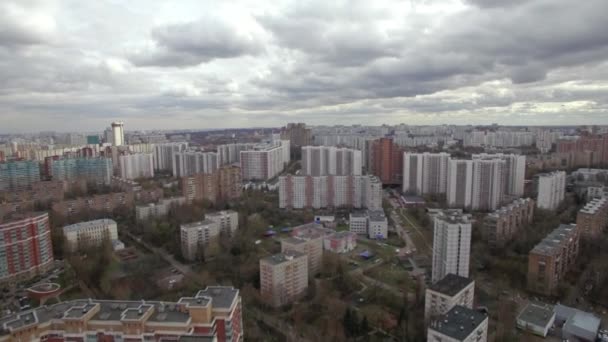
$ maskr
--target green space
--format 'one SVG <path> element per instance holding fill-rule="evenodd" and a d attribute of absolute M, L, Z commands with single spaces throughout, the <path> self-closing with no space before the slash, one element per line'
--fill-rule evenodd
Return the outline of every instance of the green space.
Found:
<path fill-rule="evenodd" d="M 401 265 L 395 262 L 386 262 L 381 264 L 366 271 L 365 272 L 366 275 L 375 279 L 382 282 L 400 289 L 412 289 L 413 283 L 411 280 L 411 277 L 408 271 L 404 269 Z"/>

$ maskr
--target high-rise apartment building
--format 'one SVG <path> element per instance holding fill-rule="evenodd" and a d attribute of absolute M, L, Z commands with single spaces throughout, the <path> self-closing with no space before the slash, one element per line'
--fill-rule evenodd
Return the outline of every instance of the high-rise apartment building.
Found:
<path fill-rule="evenodd" d="M 0 332 L 0 342 L 19 341 L 51 341 L 56 342 L 75 341 L 190 341 L 243 342 L 242 303 L 238 288 L 223 286 L 209 286 L 190 297 L 182 297 L 176 302 L 140 300 L 135 301 L 100 299 L 79 299 L 61 302 L 11 314 L 2 318 L 0 322 L 4 328 Z"/>
<path fill-rule="evenodd" d="M 34 161 L 12 161 L 0 163 L 0 191 L 11 191 L 28 189 L 32 183 L 40 181 L 40 166 L 38 162 Z"/>
<path fill-rule="evenodd" d="M 403 192 L 407 194 L 423 195 L 426 194 L 445 194 L 447 190 L 448 170 L 448 166 L 451 156 L 447 153 L 409 153 L 405 152 L 403 158 L 404 165 L 403 168 Z"/>
<path fill-rule="evenodd" d="M 239 166 L 233 165 L 229 165 L 218 168 L 219 186 L 219 198 L 225 201 L 232 200 L 240 198 L 242 193 L 241 174 L 241 170 Z"/>
<path fill-rule="evenodd" d="M 120 172 L 121 178 L 126 179 L 146 178 L 150 178 L 154 177 L 153 154 L 151 153 L 141 153 L 137 154 L 133 154 L 123 155 L 119 156 Z"/>
<path fill-rule="evenodd" d="M 220 161 L 220 165 L 227 165 L 231 164 L 240 163 L 240 152 L 243 151 L 249 150 L 254 148 L 255 144 L 249 143 L 233 143 L 231 144 L 217 145 L 217 151 L 218 157 Z"/>
<path fill-rule="evenodd" d="M 501 159 L 475 159 L 473 160 L 450 160 L 448 164 L 447 196 L 447 202 L 450 207 L 459 208 L 466 208 L 476 210 L 494 210 L 498 208 L 504 199 L 504 184 L 505 180 L 504 175 L 506 162 Z"/>
<path fill-rule="evenodd" d="M 575 265 L 578 254 L 579 246 L 579 232 L 575 224 L 566 225 L 562 224 L 548 235 L 529 252 L 528 261 L 528 272 L 527 281 L 528 289 L 533 292 L 549 296 L 554 294 L 560 282 L 568 271 Z"/>
<path fill-rule="evenodd" d="M 565 191 L 566 173 L 563 171 L 554 171 L 554 172 L 537 175 L 537 191 L 538 195 L 537 200 L 537 207 L 548 210 L 555 210 L 564 199 Z"/>
<path fill-rule="evenodd" d="M 0 283 L 13 283 L 26 280 L 46 272 L 52 268 L 54 264 L 51 236 L 51 232 L 48 213 L 31 213 L 17 216 L 0 224 Z"/>
<path fill-rule="evenodd" d="M 214 152 L 188 151 L 176 152 L 173 157 L 173 177 L 181 177 L 190 176 L 199 173 L 214 173 L 219 167 L 218 153 Z"/>
<path fill-rule="evenodd" d="M 322 176 L 318 177 L 306 176 L 295 176 L 289 175 L 279 177 L 279 207 L 299 209 L 306 208 L 347 207 L 359 208 L 378 209 L 382 208 L 382 185 L 376 176 Z"/>
<path fill-rule="evenodd" d="M 194 200 L 208 200 L 215 203 L 217 200 L 228 201 L 236 199 L 240 197 L 242 192 L 241 177 L 240 167 L 229 165 L 221 168 L 214 173 L 210 174 L 198 173 L 191 176 L 182 178 L 181 182 L 183 195 L 190 202 Z"/>
<path fill-rule="evenodd" d="M 125 140 L 124 131 L 124 123 L 122 122 L 112 122 L 111 126 L 112 128 L 112 146 L 121 146 L 126 144 Z"/>
<path fill-rule="evenodd" d="M 112 159 L 106 158 L 63 158 L 65 159 L 52 160 L 51 169 L 53 180 L 65 180 L 84 179 L 91 183 L 110 185 L 113 172 L 113 166 Z"/>
<path fill-rule="evenodd" d="M 118 240 L 117 224 L 114 220 L 108 219 L 101 219 L 91 221 L 83 222 L 63 227 L 63 235 L 69 249 L 76 250 L 83 247 L 87 248 L 88 247 L 101 246 L 106 240 L 110 242 Z"/>
<path fill-rule="evenodd" d="M 305 123 L 290 123 L 282 129 L 281 134 L 281 139 L 290 141 L 290 145 L 294 148 L 310 145 L 312 144 L 312 134 L 311 129 L 306 127 Z"/>
<path fill-rule="evenodd" d="M 488 318 L 487 314 L 459 305 L 455 305 L 450 311 L 443 315 L 438 316 L 436 320 L 433 320 L 428 328 L 427 337 L 427 341 L 458 342 L 487 342 L 488 338 Z"/>
<path fill-rule="evenodd" d="M 448 274 L 452 273 L 467 278 L 469 277 L 470 248 L 471 242 L 471 229 L 472 225 L 470 216 L 468 215 L 447 210 L 445 211 L 440 211 L 433 217 L 434 225 L 433 250 L 432 267 L 432 282 L 434 283 L 442 279 Z"/>
<path fill-rule="evenodd" d="M 204 219 L 206 220 L 181 225 L 180 228 L 181 242 L 182 254 L 185 259 L 190 260 L 195 260 L 198 254 L 202 252 L 205 247 L 209 245 L 211 241 L 219 236 L 220 232 L 220 223 L 209 219 Z"/>
<path fill-rule="evenodd" d="M 240 160 L 242 179 L 246 181 L 265 181 L 277 176 L 285 167 L 289 162 L 289 153 L 290 149 L 288 140 L 267 144 L 263 144 L 255 145 L 252 149 L 241 151 Z"/>
<path fill-rule="evenodd" d="M 296 251 L 286 251 L 286 252 L 270 256 L 260 259 L 260 292 L 262 299 L 274 307 L 279 307 L 290 303 L 304 296 L 308 287 L 308 256 L 304 253 Z"/>
<path fill-rule="evenodd" d="M 587 203 L 582 209 L 580 209 L 577 215 L 576 226 L 582 236 L 590 238 L 596 238 L 602 235 L 604 229 L 608 224 L 608 198 L 604 197 L 596 198 Z"/>
<path fill-rule="evenodd" d="M 302 175 L 318 176 L 335 175 L 362 175 L 362 158 L 361 151 L 347 148 L 339 148 L 332 146 L 304 146 L 302 149 Z"/>
<path fill-rule="evenodd" d="M 526 163 L 526 159 L 525 155 L 505 154 L 500 153 L 494 154 L 489 154 L 483 153 L 481 154 L 475 154 L 471 156 L 473 160 L 479 159 L 492 160 L 499 159 L 505 161 L 505 164 L 503 174 L 504 179 L 502 183 L 504 188 L 502 193 L 506 196 L 520 197 L 523 196 L 524 190 Z"/>
<path fill-rule="evenodd" d="M 449 274 L 426 289 L 425 296 L 425 322 L 429 323 L 429 320 L 434 319 L 439 315 L 443 315 L 450 311 L 454 306 L 459 305 L 473 310 L 474 301 L 475 283 L 473 279 L 463 277 L 453 274 Z"/>
<path fill-rule="evenodd" d="M 472 196 L 473 172 L 473 160 L 449 159 L 448 164 L 447 193 L 446 197 L 448 206 L 455 208 L 466 208 L 471 206 Z"/>
<path fill-rule="evenodd" d="M 175 153 L 179 153 L 185 151 L 188 147 L 188 142 L 175 142 L 173 143 L 168 143 L 158 144 L 154 145 L 154 170 L 171 171 L 173 168 L 173 157 Z"/>
<path fill-rule="evenodd" d="M 231 210 L 220 211 L 206 214 L 205 218 L 218 224 L 220 232 L 224 232 L 229 236 L 233 236 L 238 228 L 239 223 L 238 212 Z"/>
<path fill-rule="evenodd" d="M 403 170 L 403 158 L 404 148 L 394 143 L 392 139 L 388 138 L 381 138 L 371 143 L 370 154 L 370 159 L 369 167 L 372 174 L 377 176 L 383 184 L 402 184 Z"/>
<path fill-rule="evenodd" d="M 484 220 L 483 231 L 483 237 L 491 248 L 502 247 L 509 241 L 513 239 L 521 228 L 528 224 L 532 223 L 533 219 L 535 203 L 532 199 L 527 198 L 525 199 L 518 199 L 507 205 L 487 215 Z"/>

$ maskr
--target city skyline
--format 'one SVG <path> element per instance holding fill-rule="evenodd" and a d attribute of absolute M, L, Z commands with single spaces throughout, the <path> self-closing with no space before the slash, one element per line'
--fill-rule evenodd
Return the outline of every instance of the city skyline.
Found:
<path fill-rule="evenodd" d="M 112 121 L 125 121 L 130 129 L 199 129 L 257 127 L 279 127 L 288 122 L 305 122 L 312 125 L 358 124 L 490 124 L 549 125 L 608 124 L 608 100 L 604 91 L 608 87 L 607 38 L 608 24 L 601 15 L 608 11 L 608 3 L 598 0 L 580 2 L 543 0 L 534 2 L 485 0 L 337 2 L 261 2 L 243 1 L 212 3 L 184 1 L 177 6 L 171 1 L 90 2 L 24 1 L 6 0 L 0 6 L 0 75 L 4 81 L 0 87 L 1 134 L 43 131 L 100 131 Z"/>

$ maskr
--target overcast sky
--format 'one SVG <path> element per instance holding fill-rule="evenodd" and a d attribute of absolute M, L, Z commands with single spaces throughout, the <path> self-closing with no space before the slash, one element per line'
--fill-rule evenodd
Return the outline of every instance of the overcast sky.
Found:
<path fill-rule="evenodd" d="M 203 0 L 93 0 L 1 0 L 0 5 L 0 132 L 101 130 L 114 120 L 124 120 L 126 129 L 222 128 L 226 127 L 279 126 L 295 120 L 311 124 L 450 124 L 608 124 L 608 0 L 372 0 L 355 1 Z"/>

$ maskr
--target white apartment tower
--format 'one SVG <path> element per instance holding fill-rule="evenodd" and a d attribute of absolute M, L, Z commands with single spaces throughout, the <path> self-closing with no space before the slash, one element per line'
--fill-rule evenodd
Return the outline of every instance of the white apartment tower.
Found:
<path fill-rule="evenodd" d="M 434 283 L 442 279 L 448 274 L 452 273 L 467 278 L 469 275 L 469 266 L 471 235 L 471 223 L 470 216 L 468 215 L 448 210 L 438 212 L 433 218 L 434 222 L 433 255 L 432 262 L 432 282 Z"/>
<path fill-rule="evenodd" d="M 505 161 L 505 168 L 503 174 L 504 179 L 503 184 L 504 189 L 503 191 L 504 195 L 519 197 L 523 196 L 524 192 L 524 187 L 526 163 L 526 159 L 525 155 L 505 154 L 500 153 L 496 154 L 489 154 L 483 153 L 481 154 L 474 154 L 472 157 L 473 160 L 480 159 L 488 159 L 486 160 L 500 159 Z"/>
<path fill-rule="evenodd" d="M 173 167 L 173 155 L 176 153 L 185 151 L 188 147 L 188 143 L 184 142 L 178 142 L 174 143 L 168 143 L 158 144 L 154 145 L 154 169 L 156 170 L 171 171 Z"/>
<path fill-rule="evenodd" d="M 549 210 L 555 210 L 564 199 L 565 189 L 566 173 L 563 171 L 557 171 L 538 175 L 538 188 L 537 207 Z"/>
<path fill-rule="evenodd" d="M 112 128 L 112 145 L 115 146 L 121 146 L 125 144 L 124 131 L 124 123 L 119 121 L 115 122 L 112 122 L 111 126 Z"/>
<path fill-rule="evenodd" d="M 345 176 L 348 175 L 362 175 L 362 156 L 361 151 L 347 148 L 340 148 L 332 146 L 304 146 L 302 149 L 302 175 L 318 176 L 335 175 Z"/>
<path fill-rule="evenodd" d="M 403 192 L 419 195 L 428 194 L 444 194 L 447 190 L 447 185 L 448 167 L 451 156 L 447 153 L 412 153 L 404 152 L 403 181 Z"/>
<path fill-rule="evenodd" d="M 448 165 L 447 192 L 447 203 L 449 207 L 458 208 L 467 208 L 471 206 L 473 175 L 473 164 L 472 160 L 466 160 L 450 159 Z"/>
<path fill-rule="evenodd" d="M 153 153 L 141 153 L 139 154 L 135 154 L 123 155 L 119 156 L 120 172 L 121 178 L 126 179 L 146 178 L 150 178 L 154 177 L 154 172 Z"/>

